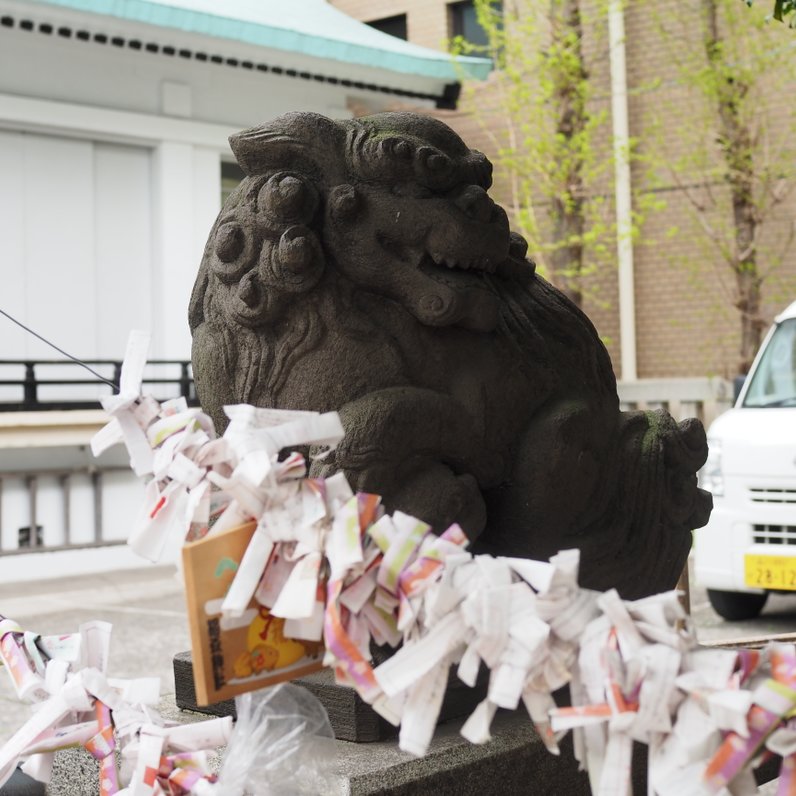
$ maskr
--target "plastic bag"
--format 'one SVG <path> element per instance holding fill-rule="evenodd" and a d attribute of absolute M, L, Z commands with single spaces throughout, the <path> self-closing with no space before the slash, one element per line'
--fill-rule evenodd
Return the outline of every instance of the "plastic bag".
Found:
<path fill-rule="evenodd" d="M 227 796 L 295 796 L 333 792 L 335 788 L 335 756 L 334 737 L 326 711 L 316 697 L 303 688 L 288 684 L 282 684 L 236 697 L 237 722 L 228 746 L 218 779 L 212 793 Z"/>

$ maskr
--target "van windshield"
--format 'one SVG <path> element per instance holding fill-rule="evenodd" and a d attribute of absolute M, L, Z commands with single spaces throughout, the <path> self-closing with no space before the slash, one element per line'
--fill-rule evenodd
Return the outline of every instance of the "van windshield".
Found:
<path fill-rule="evenodd" d="M 765 348 L 751 381 L 742 406 L 759 408 L 796 406 L 796 319 L 788 319 L 778 325 Z"/>

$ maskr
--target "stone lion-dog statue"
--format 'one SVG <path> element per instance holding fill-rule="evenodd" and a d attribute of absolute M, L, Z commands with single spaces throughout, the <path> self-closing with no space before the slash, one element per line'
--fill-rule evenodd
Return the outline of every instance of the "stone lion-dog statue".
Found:
<path fill-rule="evenodd" d="M 422 518 L 441 531 L 455 520 L 467 531 L 473 552 L 540 558 L 574 546 L 581 550 L 581 585 L 598 589 L 616 588 L 628 600 L 674 587 L 687 559 L 693 529 L 706 523 L 711 507 L 711 495 L 697 487 L 696 472 L 708 455 L 704 431 L 698 420 L 675 421 L 665 412 L 621 412 L 608 353 L 586 315 L 534 271 L 524 239 L 510 230 L 506 212 L 489 197 L 492 166 L 482 153 L 470 149 L 446 124 L 425 115 L 392 112 L 338 122 L 313 113 L 293 113 L 231 137 L 231 147 L 246 176 L 227 201 L 211 231 L 190 302 L 194 377 L 201 404 L 223 430 L 225 404 L 245 402 L 267 407 L 340 412 L 346 437 L 330 456 L 313 462 L 311 476 L 343 470 L 355 490 L 381 493 L 388 511 L 399 509 Z"/>

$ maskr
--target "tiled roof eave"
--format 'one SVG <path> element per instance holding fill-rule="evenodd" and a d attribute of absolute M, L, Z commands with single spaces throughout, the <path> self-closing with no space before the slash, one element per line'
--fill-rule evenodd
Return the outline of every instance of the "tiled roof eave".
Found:
<path fill-rule="evenodd" d="M 170 29 L 308 56 L 449 82 L 457 81 L 463 76 L 484 79 L 491 69 L 490 61 L 478 58 L 461 58 L 456 62 L 448 55 L 395 40 L 384 42 L 384 34 L 369 28 L 364 37 L 357 28 L 356 32 L 367 42 L 349 41 L 342 37 L 325 37 L 299 29 L 302 21 L 297 18 L 295 28 L 269 25 L 214 13 L 208 13 L 148 0 L 34 0 L 35 4 L 48 5 Z M 218 6 L 227 10 L 232 5 L 227 2 Z M 353 25 L 367 27 L 353 20 L 347 20 Z"/>

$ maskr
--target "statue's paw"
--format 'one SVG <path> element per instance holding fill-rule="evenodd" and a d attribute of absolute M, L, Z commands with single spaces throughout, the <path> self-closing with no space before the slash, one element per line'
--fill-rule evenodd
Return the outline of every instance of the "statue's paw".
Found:
<path fill-rule="evenodd" d="M 469 473 L 457 474 L 440 462 L 416 461 L 392 468 L 389 478 L 378 468 L 360 474 L 357 480 L 359 489 L 378 492 L 380 487 L 388 511 L 401 510 L 418 518 L 432 526 L 435 533 L 441 533 L 454 523 L 458 523 L 471 540 L 477 539 L 486 526 L 486 506 L 476 478 Z M 389 484 L 389 488 L 384 489 L 384 484 Z"/>
<path fill-rule="evenodd" d="M 471 541 L 477 538 L 486 527 L 486 507 L 476 479 L 470 474 L 457 475 L 445 465 L 433 462 L 409 476 L 390 500 L 397 509 L 405 510 L 430 524 L 436 533 L 441 533 L 454 522 L 460 525 Z"/>
<path fill-rule="evenodd" d="M 437 534 L 442 533 L 453 523 L 458 523 L 472 541 L 485 529 L 487 516 L 486 506 L 476 477 L 469 473 L 456 474 L 447 464 L 415 457 L 400 462 L 348 457 L 341 463 L 338 451 L 327 459 L 314 461 L 310 470 L 311 477 L 328 477 L 342 469 L 353 491 L 381 494 L 387 511 L 400 510 L 428 523 Z"/>
<path fill-rule="evenodd" d="M 442 524 L 437 526 L 438 533 L 442 531 L 453 522 L 458 522 L 472 542 L 479 536 L 486 526 L 487 514 L 484 500 L 476 480 L 470 473 L 454 476 L 448 488 L 447 503 L 443 514 L 444 518 Z"/>

